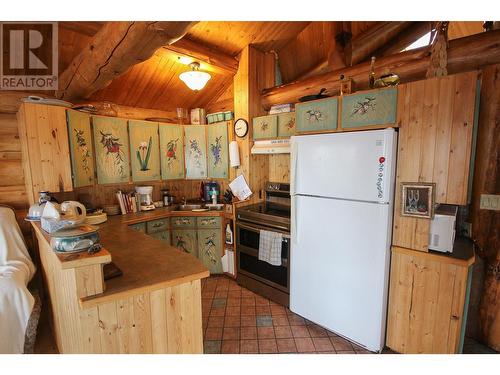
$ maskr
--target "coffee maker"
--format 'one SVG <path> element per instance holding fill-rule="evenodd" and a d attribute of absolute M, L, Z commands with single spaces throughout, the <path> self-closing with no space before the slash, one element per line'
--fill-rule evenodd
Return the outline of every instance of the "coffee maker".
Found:
<path fill-rule="evenodd" d="M 153 186 L 137 186 L 135 187 L 136 193 L 136 197 L 140 211 L 146 211 L 152 210 L 156 209 L 153 203 Z"/>
<path fill-rule="evenodd" d="M 214 189 L 216 194 L 217 198 L 219 195 L 219 183 L 214 181 L 204 182 L 203 189 L 204 195 L 203 197 L 205 202 L 210 202 Z"/>

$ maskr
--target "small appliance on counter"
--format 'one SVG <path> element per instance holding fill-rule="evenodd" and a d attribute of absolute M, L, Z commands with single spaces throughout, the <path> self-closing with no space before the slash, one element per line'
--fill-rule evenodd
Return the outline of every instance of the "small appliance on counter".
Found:
<path fill-rule="evenodd" d="M 138 207 L 140 211 L 145 211 L 154 210 L 155 208 L 154 204 L 153 203 L 153 186 L 136 186 L 135 188 L 136 192 Z"/>
<path fill-rule="evenodd" d="M 429 249 L 441 252 L 452 252 L 455 238 L 455 230 L 456 218 L 458 210 L 458 206 L 443 204 L 439 204 L 435 211 L 434 217 L 431 221 L 429 235 Z"/>
<path fill-rule="evenodd" d="M 215 190 L 215 194 L 217 198 L 219 195 L 220 190 L 218 182 L 212 181 L 208 181 L 210 182 L 205 182 L 203 186 L 203 194 L 204 192 L 203 198 L 205 202 L 212 202 L 213 193 Z"/>
<path fill-rule="evenodd" d="M 175 197 L 171 195 L 168 189 L 163 189 L 162 191 L 161 189 L 163 205 L 166 206 L 164 207 L 170 206 L 173 204 L 174 200 Z"/>
<path fill-rule="evenodd" d="M 84 205 L 76 201 L 66 201 L 59 204 L 52 202 L 46 202 L 41 219 L 41 226 L 44 231 L 51 233 L 64 229 L 74 227 L 79 224 L 83 223 L 86 217 L 86 209 Z"/>

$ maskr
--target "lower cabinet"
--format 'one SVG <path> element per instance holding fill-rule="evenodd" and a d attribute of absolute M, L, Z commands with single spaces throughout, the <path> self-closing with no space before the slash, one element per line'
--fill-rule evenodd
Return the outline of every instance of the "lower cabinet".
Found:
<path fill-rule="evenodd" d="M 157 232 L 149 234 L 151 237 L 164 241 L 169 245 L 171 244 L 171 240 L 170 231 L 168 230 L 164 230 L 166 231 Z"/>
<path fill-rule="evenodd" d="M 464 336 L 472 266 L 473 261 L 454 259 L 449 256 L 438 255 L 396 247 L 392 247 L 392 252 L 386 345 L 396 352 L 408 354 L 444 354 L 461 353 L 462 349 Z"/>
<path fill-rule="evenodd" d="M 212 274 L 223 273 L 222 266 L 221 257 L 223 253 L 223 240 L 221 231 L 222 225 L 222 218 L 217 216 L 200 216 L 196 217 L 175 217 L 155 220 L 128 225 L 129 227 L 137 231 L 143 232 L 156 239 L 163 241 L 168 245 L 173 246 L 200 259 Z"/>
<path fill-rule="evenodd" d="M 222 245 L 221 232 L 221 228 L 216 228 L 212 229 L 198 229 L 198 254 L 199 258 L 208 269 L 209 269 L 210 273 L 222 273 L 221 252 Z"/>
<path fill-rule="evenodd" d="M 172 246 L 176 247 L 181 250 L 185 252 L 189 253 L 197 257 L 198 257 L 197 234 L 196 230 L 192 229 L 173 229 L 172 232 Z"/>

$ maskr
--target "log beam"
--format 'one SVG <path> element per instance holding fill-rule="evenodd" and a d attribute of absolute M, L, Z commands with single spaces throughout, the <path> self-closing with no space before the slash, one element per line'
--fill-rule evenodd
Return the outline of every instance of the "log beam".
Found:
<path fill-rule="evenodd" d="M 345 51 L 346 65 L 351 66 L 356 65 L 372 55 L 376 50 L 387 44 L 387 42 L 394 38 L 406 28 L 410 26 L 413 22 L 383 22 L 373 26 L 364 32 L 351 39 L 349 43 L 346 46 Z"/>
<path fill-rule="evenodd" d="M 222 74 L 226 74 L 235 75 L 238 69 L 238 60 L 235 58 L 218 50 L 212 46 L 205 45 L 185 37 L 167 46 L 164 46 L 165 49 L 180 56 L 184 56 L 196 60 L 201 61 L 213 67 L 215 72 Z"/>
<path fill-rule="evenodd" d="M 287 84 L 263 90 L 261 99 L 263 108 L 268 109 L 272 104 L 295 103 L 301 96 L 316 94 L 320 88 L 326 88 L 329 95 L 337 95 L 340 90 L 340 75 L 353 79 L 357 90 L 369 88 L 368 78 L 371 64 L 367 62 L 355 66 L 337 70 Z M 477 69 L 486 65 L 500 63 L 500 30 L 494 30 L 449 41 L 447 73 L 452 74 Z M 377 59 L 375 67 L 376 74 L 379 75 L 391 72 L 399 75 L 402 83 L 418 80 L 424 78 L 430 61 L 429 46 L 392 55 Z"/>
<path fill-rule="evenodd" d="M 108 22 L 97 32 L 92 41 L 80 54 L 75 57 L 69 66 L 59 77 L 59 91 L 55 94 L 58 98 L 69 100 L 77 98 L 87 98 L 93 93 L 105 87 L 115 78 L 126 72 L 130 67 L 147 59 L 160 47 L 174 42 L 183 37 L 186 32 L 197 22 L 183 21 L 174 21 L 170 22 Z"/>

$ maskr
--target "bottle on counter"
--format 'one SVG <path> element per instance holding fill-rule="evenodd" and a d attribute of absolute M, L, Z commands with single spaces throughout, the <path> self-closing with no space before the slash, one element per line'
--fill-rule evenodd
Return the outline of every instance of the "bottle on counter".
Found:
<path fill-rule="evenodd" d="M 211 196 L 212 200 L 212 204 L 216 205 L 217 203 L 217 193 L 215 189 L 213 191 L 212 189 L 212 194 Z"/>
<path fill-rule="evenodd" d="M 226 230 L 226 234 L 225 243 L 228 244 L 233 244 L 233 233 L 231 229 L 231 227 L 229 223 L 227 223 Z"/>

